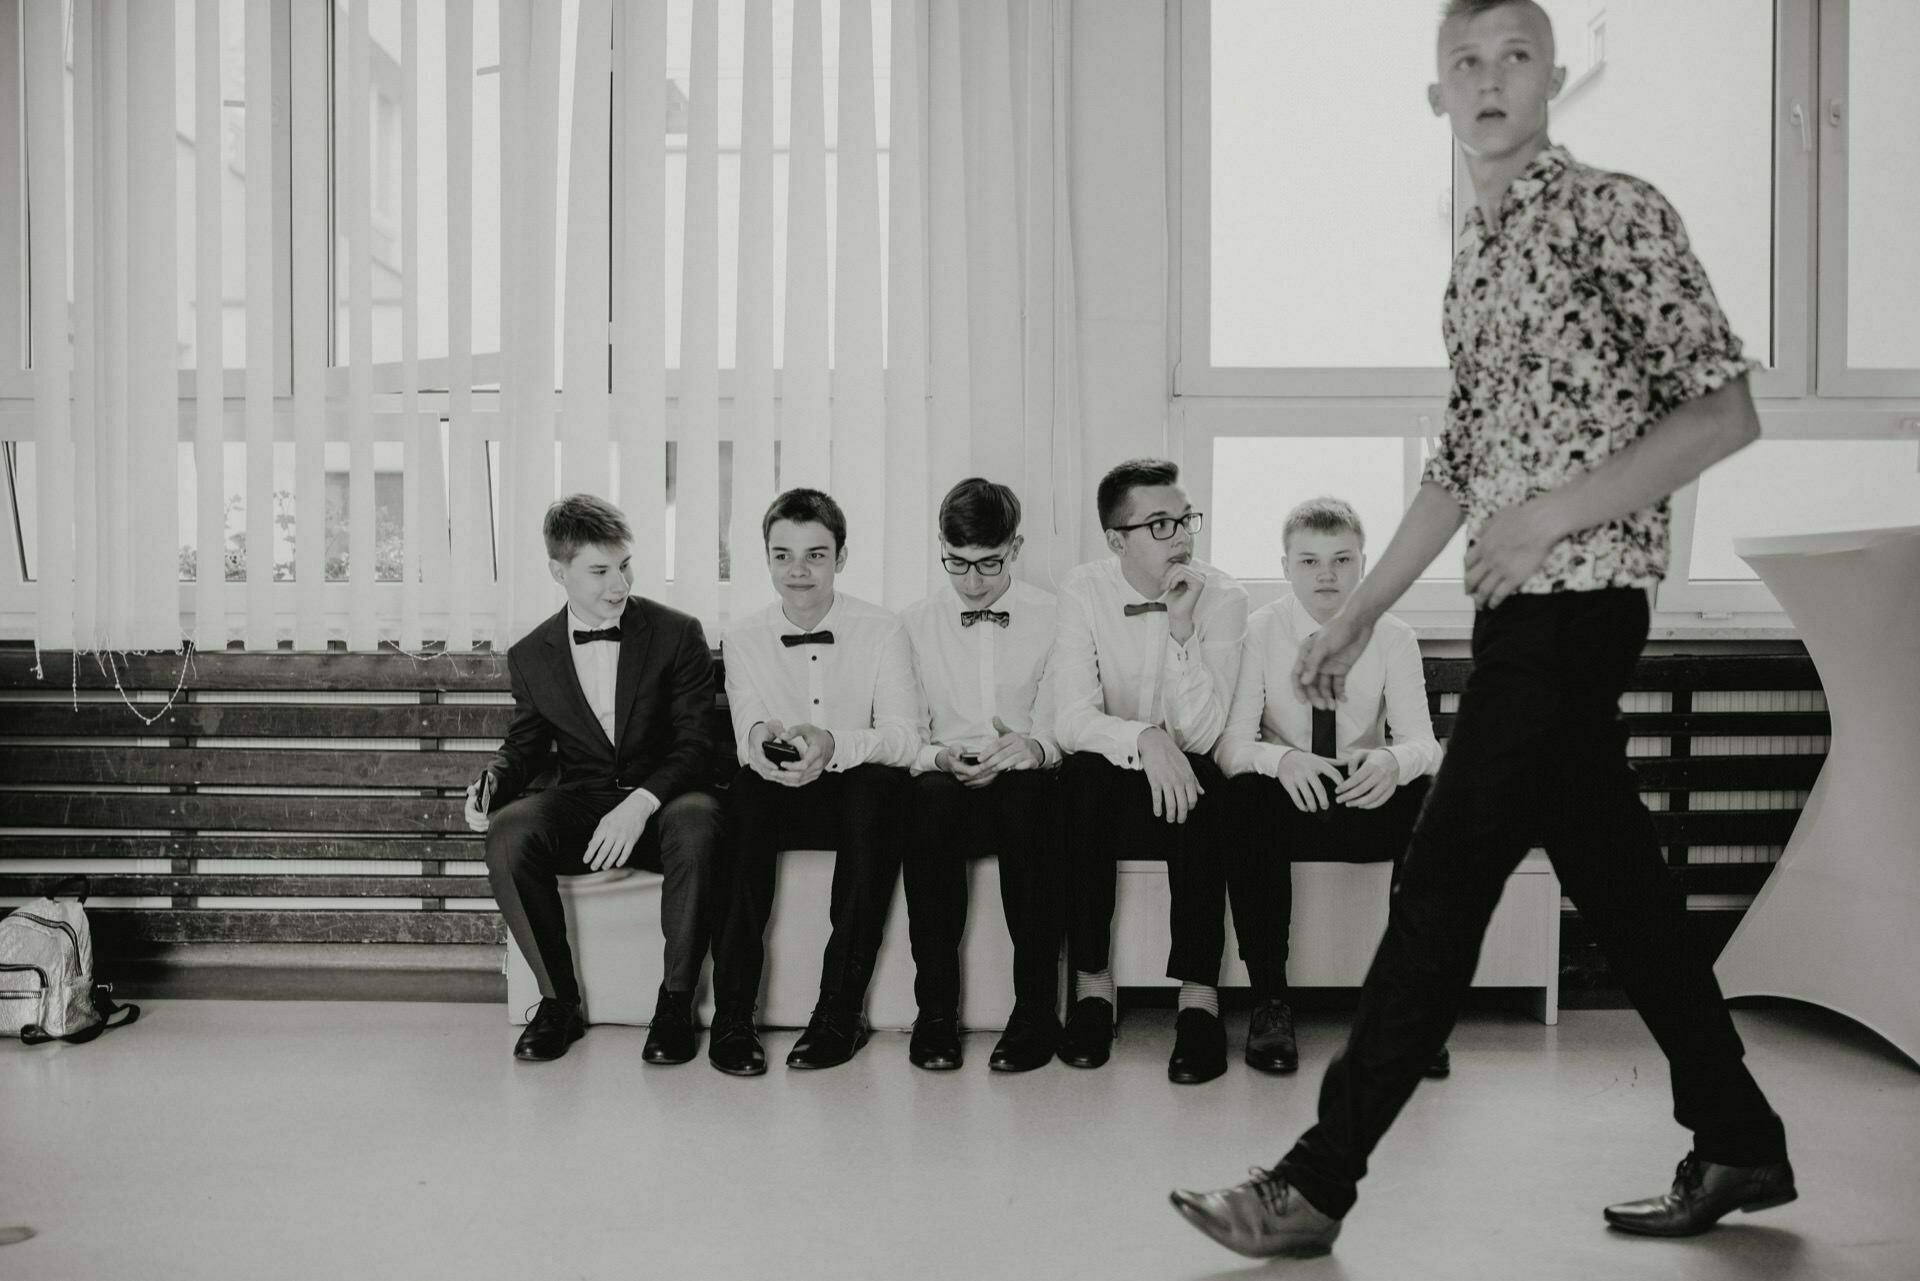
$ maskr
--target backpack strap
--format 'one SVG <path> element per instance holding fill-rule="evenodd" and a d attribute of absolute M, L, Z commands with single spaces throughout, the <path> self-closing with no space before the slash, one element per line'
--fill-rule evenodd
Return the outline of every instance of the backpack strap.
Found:
<path fill-rule="evenodd" d="M 83 904 L 90 895 L 90 878 L 85 874 L 73 874 L 59 880 L 47 893 L 47 898 L 58 898 L 70 886 L 77 884 L 79 888 L 76 898 Z"/>
<path fill-rule="evenodd" d="M 51 1036 L 39 1025 L 28 1025 L 22 1028 L 19 1035 L 23 1043 L 32 1045 L 60 1041 L 73 1044 L 83 1044 L 98 1038 L 108 1030 L 134 1023 L 139 1016 L 140 1008 L 134 1004 L 121 1005 L 106 994 L 106 984 L 96 985 L 94 996 L 94 1005 L 101 1018 L 100 1022 L 82 1030 L 59 1037 Z M 114 1016 L 122 1014 L 126 1016 L 115 1023 Z"/>

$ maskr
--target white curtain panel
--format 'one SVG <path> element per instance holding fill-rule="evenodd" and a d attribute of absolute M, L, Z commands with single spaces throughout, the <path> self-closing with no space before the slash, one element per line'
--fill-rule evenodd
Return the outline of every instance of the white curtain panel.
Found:
<path fill-rule="evenodd" d="M 445 61 L 445 159 L 422 155 L 420 15 L 402 5 L 396 26 L 400 175 L 380 218 L 399 241 L 398 364 L 376 366 L 372 247 L 377 153 L 368 113 L 376 55 L 367 3 L 344 6 L 332 42 L 345 95 L 331 159 L 299 116 L 325 109 L 326 0 L 293 0 L 291 85 L 278 85 L 271 22 L 247 21 L 243 48 L 248 118 L 261 121 L 285 103 L 295 127 L 245 131 L 248 179 L 291 169 L 290 246 L 277 243 L 272 186 L 247 181 L 243 238 L 222 223 L 220 147 L 205 147 L 175 174 L 175 66 L 217 67 L 222 48 L 220 0 L 192 0 L 176 51 L 174 5 L 81 0 L 21 7 L 32 278 L 75 280 L 75 298 L 35 288 L 31 310 L 39 503 L 36 637 L 42 648 L 129 649 L 272 644 L 290 632 L 298 648 L 508 644 L 560 604 L 537 529 L 547 504 L 564 491 L 617 496 L 636 529 L 636 588 L 719 625 L 770 600 L 759 518 L 778 489 L 811 484 L 835 493 L 850 516 L 848 591 L 898 608 L 939 587 L 933 511 L 952 483 L 976 473 L 1014 485 L 1028 511 L 1021 573 L 1046 585 L 1070 566 L 1080 514 L 1079 412 L 1067 122 L 1072 0 L 828 0 L 696 0 L 686 15 L 666 0 L 499 0 L 501 336 L 498 356 L 475 351 L 475 69 L 475 8 L 450 0 L 426 56 Z M 224 368 L 220 307 L 195 308 L 195 365 L 183 376 L 176 357 L 176 182 L 194 192 L 195 295 L 220 296 L 223 244 L 245 244 L 223 279 L 244 279 L 245 370 Z M 402 582 L 376 584 L 375 441 L 398 441 L 404 458 Z M 661 121 L 670 20 L 690 23 L 682 209 L 667 210 L 670 156 Z M 324 585 L 324 454 L 329 436 L 349 446 L 348 583 Z M 275 439 L 293 439 L 294 583 L 273 586 Z M 223 575 L 227 441 L 245 440 L 246 582 Z M 182 591 L 176 569 L 176 483 L 183 439 L 196 468 L 197 585 Z M 421 256 L 446 262 L 445 359 L 421 360 Z M 325 209 L 329 191 L 344 253 L 344 340 L 329 362 Z M 184 106 L 200 139 L 221 136 L 219 79 L 201 74 Z M 723 121 L 738 121 L 738 217 L 724 208 Z M 421 172 L 428 163 L 444 196 L 444 223 L 422 222 Z M 678 352 L 669 352 L 667 260 L 678 256 Z M 275 302 L 277 266 L 291 255 L 292 331 Z M 791 31 L 791 76 L 776 71 L 776 33 Z M 788 126 L 782 210 L 777 128 Z M 274 357 L 291 349 L 291 397 Z"/>

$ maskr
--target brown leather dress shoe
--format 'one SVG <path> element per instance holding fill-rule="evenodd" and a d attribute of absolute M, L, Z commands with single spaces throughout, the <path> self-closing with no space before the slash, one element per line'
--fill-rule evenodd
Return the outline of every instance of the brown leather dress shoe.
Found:
<path fill-rule="evenodd" d="M 1749 1167 L 1709 1163 L 1690 1151 L 1678 1166 L 1672 1189 L 1663 1195 L 1606 1207 L 1603 1214 L 1610 1226 L 1623 1231 L 1656 1236 L 1690 1236 L 1706 1231 L 1732 1210 L 1751 1212 L 1772 1208 L 1797 1199 L 1793 1169 L 1788 1161 Z"/>
<path fill-rule="evenodd" d="M 1313 1257 L 1328 1254 L 1341 1229 L 1341 1221 L 1320 1212 L 1276 1172 L 1255 1167 L 1248 1182 L 1212 1192 L 1172 1191 L 1169 1200 L 1189 1223 L 1220 1244 L 1246 1257 Z"/>
<path fill-rule="evenodd" d="M 572 1043 L 585 1035 L 586 1028 L 579 1003 L 543 997 L 529 1022 L 518 1039 L 514 1051 L 514 1058 L 521 1061 L 551 1061 L 564 1055 Z"/>
<path fill-rule="evenodd" d="M 697 1035 L 693 1019 L 692 993 L 668 992 L 663 986 L 659 991 L 655 1012 L 643 1050 L 643 1060 L 649 1064 L 664 1065 L 682 1064 L 691 1060 L 696 1052 Z"/>

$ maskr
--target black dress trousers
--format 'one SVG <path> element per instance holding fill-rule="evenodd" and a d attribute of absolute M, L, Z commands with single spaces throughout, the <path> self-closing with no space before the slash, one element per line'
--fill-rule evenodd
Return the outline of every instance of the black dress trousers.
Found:
<path fill-rule="evenodd" d="M 552 788 L 520 797 L 491 815 L 485 843 L 490 886 L 510 930 L 545 996 L 577 1001 L 579 994 L 557 877 L 590 872 L 582 858 L 601 819 L 631 793 Z M 664 874 L 660 917 L 664 938 L 663 984 L 669 991 L 693 992 L 707 953 L 721 862 L 721 819 L 718 801 L 705 792 L 687 792 L 673 798 L 650 818 L 625 865 Z"/>
<path fill-rule="evenodd" d="M 1067 756 L 1062 772 L 1068 860 L 1068 926 L 1070 962 L 1077 971 L 1096 972 L 1109 966 L 1118 860 L 1165 860 L 1169 874 L 1171 947 L 1166 975 L 1179 981 L 1217 985 L 1225 943 L 1225 778 L 1210 756 L 1185 754 L 1205 792 L 1184 823 L 1174 823 L 1153 814 L 1151 789 L 1144 771 L 1117 767 L 1097 752 L 1074 752 Z"/>
<path fill-rule="evenodd" d="M 1627 730 L 1617 705 L 1648 635 L 1647 595 L 1635 588 L 1513 596 L 1475 618 L 1472 671 L 1442 767 L 1419 819 L 1347 1043 L 1322 1080 L 1318 1121 L 1279 1163 L 1281 1174 L 1323 1212 L 1339 1217 L 1351 1208 L 1370 1155 L 1451 1030 L 1475 968 L 1484 931 L 1511 872 L 1532 844 L 1544 844 L 1565 889 L 1601 944 L 1612 968 L 1669 1061 L 1675 1119 L 1693 1134 L 1696 1153 L 1709 1162 L 1752 1167 L 1785 1159 L 1784 1129 L 1743 1062 L 1744 1051 L 1706 956 L 1688 942 L 1683 898 L 1666 866 L 1626 755 Z"/>
<path fill-rule="evenodd" d="M 921 1012 L 956 1015 L 961 997 L 960 946 L 968 913 L 967 858 L 997 856 L 1003 909 L 1015 952 L 1013 979 L 1016 1005 L 1051 1011 L 1055 1006 L 1062 939 L 1060 818 L 1056 771 L 1036 769 L 1007 772 L 983 788 L 968 788 L 948 773 L 930 772 L 915 777 L 908 788 L 913 840 L 904 862 L 904 879 L 916 973 L 915 994 Z"/>
<path fill-rule="evenodd" d="M 1335 804 L 1329 811 L 1299 811 L 1279 780 L 1252 772 L 1228 779 L 1226 800 L 1233 837 L 1228 845 L 1227 881 L 1240 957 L 1246 965 L 1256 999 L 1285 999 L 1293 901 L 1292 864 L 1297 862 L 1396 863 L 1394 884 L 1398 882 L 1399 867 L 1430 785 L 1428 777 L 1418 777 L 1399 786 L 1385 804 L 1369 810 Z M 1331 794 L 1332 780 L 1321 780 Z"/>
<path fill-rule="evenodd" d="M 747 1013 L 757 1001 L 765 958 L 765 932 L 774 907 L 778 853 L 791 849 L 830 849 L 836 852 L 830 902 L 831 933 L 823 957 L 820 982 L 820 1009 L 852 1014 L 862 1010 L 899 871 L 905 829 L 903 804 L 909 775 L 905 768 L 869 764 L 823 775 L 799 789 L 768 781 L 742 766 L 728 791 L 725 841 L 730 887 L 715 949 L 715 997 L 719 1010 Z"/>

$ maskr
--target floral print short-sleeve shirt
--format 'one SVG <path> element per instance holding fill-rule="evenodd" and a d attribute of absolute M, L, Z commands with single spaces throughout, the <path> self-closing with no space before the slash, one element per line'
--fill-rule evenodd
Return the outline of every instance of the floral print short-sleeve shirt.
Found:
<path fill-rule="evenodd" d="M 1470 543 L 1496 513 L 1566 484 L 1629 445 L 1675 409 L 1740 377 L 1753 368 L 1722 312 L 1676 212 L 1653 186 L 1639 179 L 1582 165 L 1560 146 L 1547 146 L 1505 193 L 1499 229 L 1490 234 L 1478 205 L 1468 214 L 1445 298 L 1443 329 L 1453 373 L 1445 430 L 1422 478 L 1449 491 L 1466 512 Z M 1563 538 L 1519 591 L 1530 594 L 1656 585 L 1667 571 L 1669 507 L 1665 501 Z"/>

